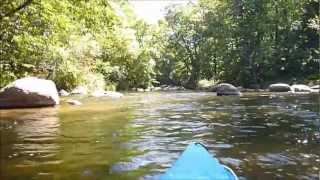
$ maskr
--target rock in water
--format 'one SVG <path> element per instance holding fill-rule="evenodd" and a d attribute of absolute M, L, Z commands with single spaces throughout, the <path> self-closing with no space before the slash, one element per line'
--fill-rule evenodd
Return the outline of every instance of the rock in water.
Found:
<path fill-rule="evenodd" d="M 106 91 L 102 90 L 98 90 L 93 92 L 92 91 L 91 96 L 96 97 L 102 97 L 107 95 L 105 95 Z"/>
<path fill-rule="evenodd" d="M 316 85 L 311 87 L 312 91 L 313 92 L 320 93 L 320 85 Z"/>
<path fill-rule="evenodd" d="M 28 77 L 19 79 L 11 83 L 5 87 L 0 91 L 0 108 L 19 108 L 38 107 L 53 106 L 59 104 L 59 98 L 56 86 L 54 82 L 50 80 L 41 79 L 34 77 Z"/>
<path fill-rule="evenodd" d="M 88 89 L 86 87 L 82 86 L 79 86 L 77 87 L 71 91 L 71 94 L 76 95 L 84 95 L 88 94 Z"/>
<path fill-rule="evenodd" d="M 124 95 L 122 93 L 111 91 L 107 91 L 105 92 L 106 96 L 113 98 L 122 98 Z"/>
<path fill-rule="evenodd" d="M 137 88 L 137 91 L 140 92 L 144 92 L 144 89 L 142 88 Z"/>
<path fill-rule="evenodd" d="M 312 92 L 312 89 L 308 86 L 300 84 L 295 84 L 297 85 L 292 85 L 291 88 L 293 92 Z"/>
<path fill-rule="evenodd" d="M 270 92 L 287 92 L 291 91 L 291 89 L 290 85 L 283 83 L 278 83 L 274 84 L 271 84 L 268 89 L 269 89 Z"/>
<path fill-rule="evenodd" d="M 69 96 L 70 94 L 70 93 L 63 89 L 59 91 L 59 95 L 62 96 Z"/>
<path fill-rule="evenodd" d="M 78 105 L 78 106 L 83 104 L 79 101 L 77 100 L 73 100 L 71 99 L 69 100 L 68 100 L 65 102 L 71 105 Z"/>
<path fill-rule="evenodd" d="M 119 98 L 123 97 L 123 94 L 118 92 L 113 91 L 109 91 L 100 90 L 96 91 L 92 93 L 91 92 L 91 96 L 96 97 L 108 97 L 115 98 Z"/>
<path fill-rule="evenodd" d="M 153 91 L 161 91 L 163 89 L 160 87 L 154 87 Z"/>
<path fill-rule="evenodd" d="M 232 84 L 224 83 L 220 83 L 222 84 L 218 84 L 215 88 L 216 91 L 218 96 L 233 95 L 240 96 L 241 94 L 239 90 L 234 86 Z"/>

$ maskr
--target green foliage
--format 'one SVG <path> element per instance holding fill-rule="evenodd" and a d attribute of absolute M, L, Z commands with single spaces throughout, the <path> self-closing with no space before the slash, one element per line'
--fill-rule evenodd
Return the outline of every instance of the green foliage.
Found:
<path fill-rule="evenodd" d="M 104 76 L 102 74 L 98 73 L 93 73 L 92 72 L 88 73 L 85 77 L 84 81 L 84 85 L 88 88 L 88 90 L 92 92 L 96 90 L 104 90 L 106 86 L 106 84 L 104 80 Z"/>
<path fill-rule="evenodd" d="M 74 62 L 68 61 L 64 61 L 58 65 L 57 69 L 56 69 L 52 79 L 56 84 L 57 88 L 60 89 L 71 90 L 77 86 L 84 83 L 85 81 L 85 76 L 83 71 L 80 67 L 79 69 L 80 66 Z"/>
<path fill-rule="evenodd" d="M 79 85 L 84 85 L 92 89 L 108 88 L 128 89 L 136 87 L 146 88 L 158 83 L 167 84 L 183 85 L 189 88 L 197 88 L 201 79 L 210 79 L 214 81 L 225 81 L 246 87 L 257 87 L 276 80 L 287 81 L 294 79 L 303 79 L 319 75 L 319 0 L 284 1 L 262 0 L 201 0 L 197 3 L 190 3 L 182 7 L 176 6 L 169 8 L 165 19 L 157 25 L 149 25 L 136 17 L 127 1 L 92 0 L 88 1 L 62 0 L 3 0 L 0 5 L 0 66 L 1 70 L 0 87 L 18 78 L 30 75 L 53 79 L 59 88 L 71 89 Z M 200 87 L 210 82 L 201 81 Z"/>
<path fill-rule="evenodd" d="M 153 80 L 153 66 L 150 66 L 151 58 L 147 43 L 148 26 L 134 17 L 129 5 L 126 1 L 115 2 L 100 0 L 85 1 L 63 0 L 32 0 L 24 5 L 24 1 L 4 1 L 0 6 L 0 18 L 1 68 L 2 73 L 0 87 L 15 79 L 29 75 L 39 76 L 52 79 L 56 82 L 58 88 L 71 89 L 79 85 L 87 85 L 89 89 L 105 87 L 114 87 L 121 82 L 125 82 L 128 87 L 143 86 L 149 86 Z"/>
<path fill-rule="evenodd" d="M 178 84 L 184 84 L 190 88 L 196 88 L 196 82 L 202 79 L 213 79 L 225 81 L 246 87 L 252 87 L 263 86 L 267 83 L 274 81 L 290 81 L 294 79 L 303 79 L 310 75 L 319 73 L 319 62 L 315 59 L 319 59 L 319 33 L 317 24 L 319 15 L 319 4 L 318 0 L 289 1 L 235 0 L 224 1 L 220 0 L 201 0 L 197 4 L 189 4 L 184 7 L 174 7 L 168 10 L 166 21 L 159 25 L 163 30 L 165 38 L 161 37 L 160 40 L 167 41 L 160 51 L 162 60 L 157 61 L 157 67 L 161 70 L 158 74 L 158 80 L 165 82 L 174 81 Z M 179 77 L 175 81 L 174 75 Z"/>
<path fill-rule="evenodd" d="M 213 80 L 209 80 L 203 79 L 198 82 L 198 86 L 200 89 L 204 89 L 212 87 L 217 84 L 217 81 Z"/>

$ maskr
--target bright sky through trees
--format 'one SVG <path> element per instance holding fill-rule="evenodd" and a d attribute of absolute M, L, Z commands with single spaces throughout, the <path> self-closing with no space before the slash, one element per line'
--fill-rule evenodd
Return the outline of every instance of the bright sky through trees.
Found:
<path fill-rule="evenodd" d="M 195 0 L 129 0 L 129 1 L 132 5 L 137 16 L 152 24 L 156 24 L 158 21 L 159 20 L 164 17 L 166 11 L 165 10 L 166 7 L 177 4 L 182 4 L 180 5 L 186 4 L 189 2 L 195 2 Z"/>

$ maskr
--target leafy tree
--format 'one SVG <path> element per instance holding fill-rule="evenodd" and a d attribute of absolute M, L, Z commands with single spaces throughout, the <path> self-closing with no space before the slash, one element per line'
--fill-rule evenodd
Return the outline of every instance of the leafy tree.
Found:
<path fill-rule="evenodd" d="M 291 82 L 295 80 L 302 81 L 309 78 L 318 79 L 319 61 L 319 0 L 303 0 L 299 1 L 285 0 L 278 1 L 266 0 L 200 0 L 196 3 L 190 3 L 184 6 L 175 6 L 168 8 L 168 12 L 164 20 L 155 25 L 150 25 L 136 17 L 128 2 L 124 0 L 119 1 L 97 0 L 86 1 L 64 0 L 3 0 L 0 5 L 0 53 L 1 67 L 0 87 L 4 86 L 12 80 L 29 75 L 38 76 L 54 80 L 59 88 L 72 89 L 79 85 L 89 86 L 93 89 L 112 86 L 121 89 L 129 89 L 135 87 L 146 88 L 160 83 L 183 85 L 192 89 L 197 88 L 198 81 L 202 79 L 214 80 L 210 82 L 224 81 L 247 87 L 260 87 L 274 81 L 284 81 Z"/>
<path fill-rule="evenodd" d="M 13 80 L 24 76 L 33 75 L 53 79 L 59 88 L 71 89 L 82 84 L 86 85 L 90 84 L 87 80 L 89 75 L 96 74 L 97 78 L 103 76 L 106 84 L 118 84 L 124 82 L 127 87 L 141 86 L 146 87 L 151 85 L 153 78 L 153 68 L 146 38 L 147 36 L 148 27 L 135 17 L 129 7 L 127 1 L 120 1 L 116 2 L 101 0 L 84 1 L 64 0 L 33 0 L 17 1 L 3 1 L 0 7 L 1 20 L 0 18 L 1 67 L 2 73 L 0 86 L 4 86 L 9 82 Z"/>

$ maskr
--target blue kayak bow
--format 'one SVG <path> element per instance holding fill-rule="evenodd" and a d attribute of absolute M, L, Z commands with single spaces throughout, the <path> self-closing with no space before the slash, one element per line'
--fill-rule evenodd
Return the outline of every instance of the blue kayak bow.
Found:
<path fill-rule="evenodd" d="M 182 154 L 171 168 L 166 171 L 160 178 L 160 180 L 238 180 L 237 176 L 230 168 L 219 163 L 217 159 L 211 156 L 207 149 L 203 144 L 199 143 L 191 143 Z"/>

